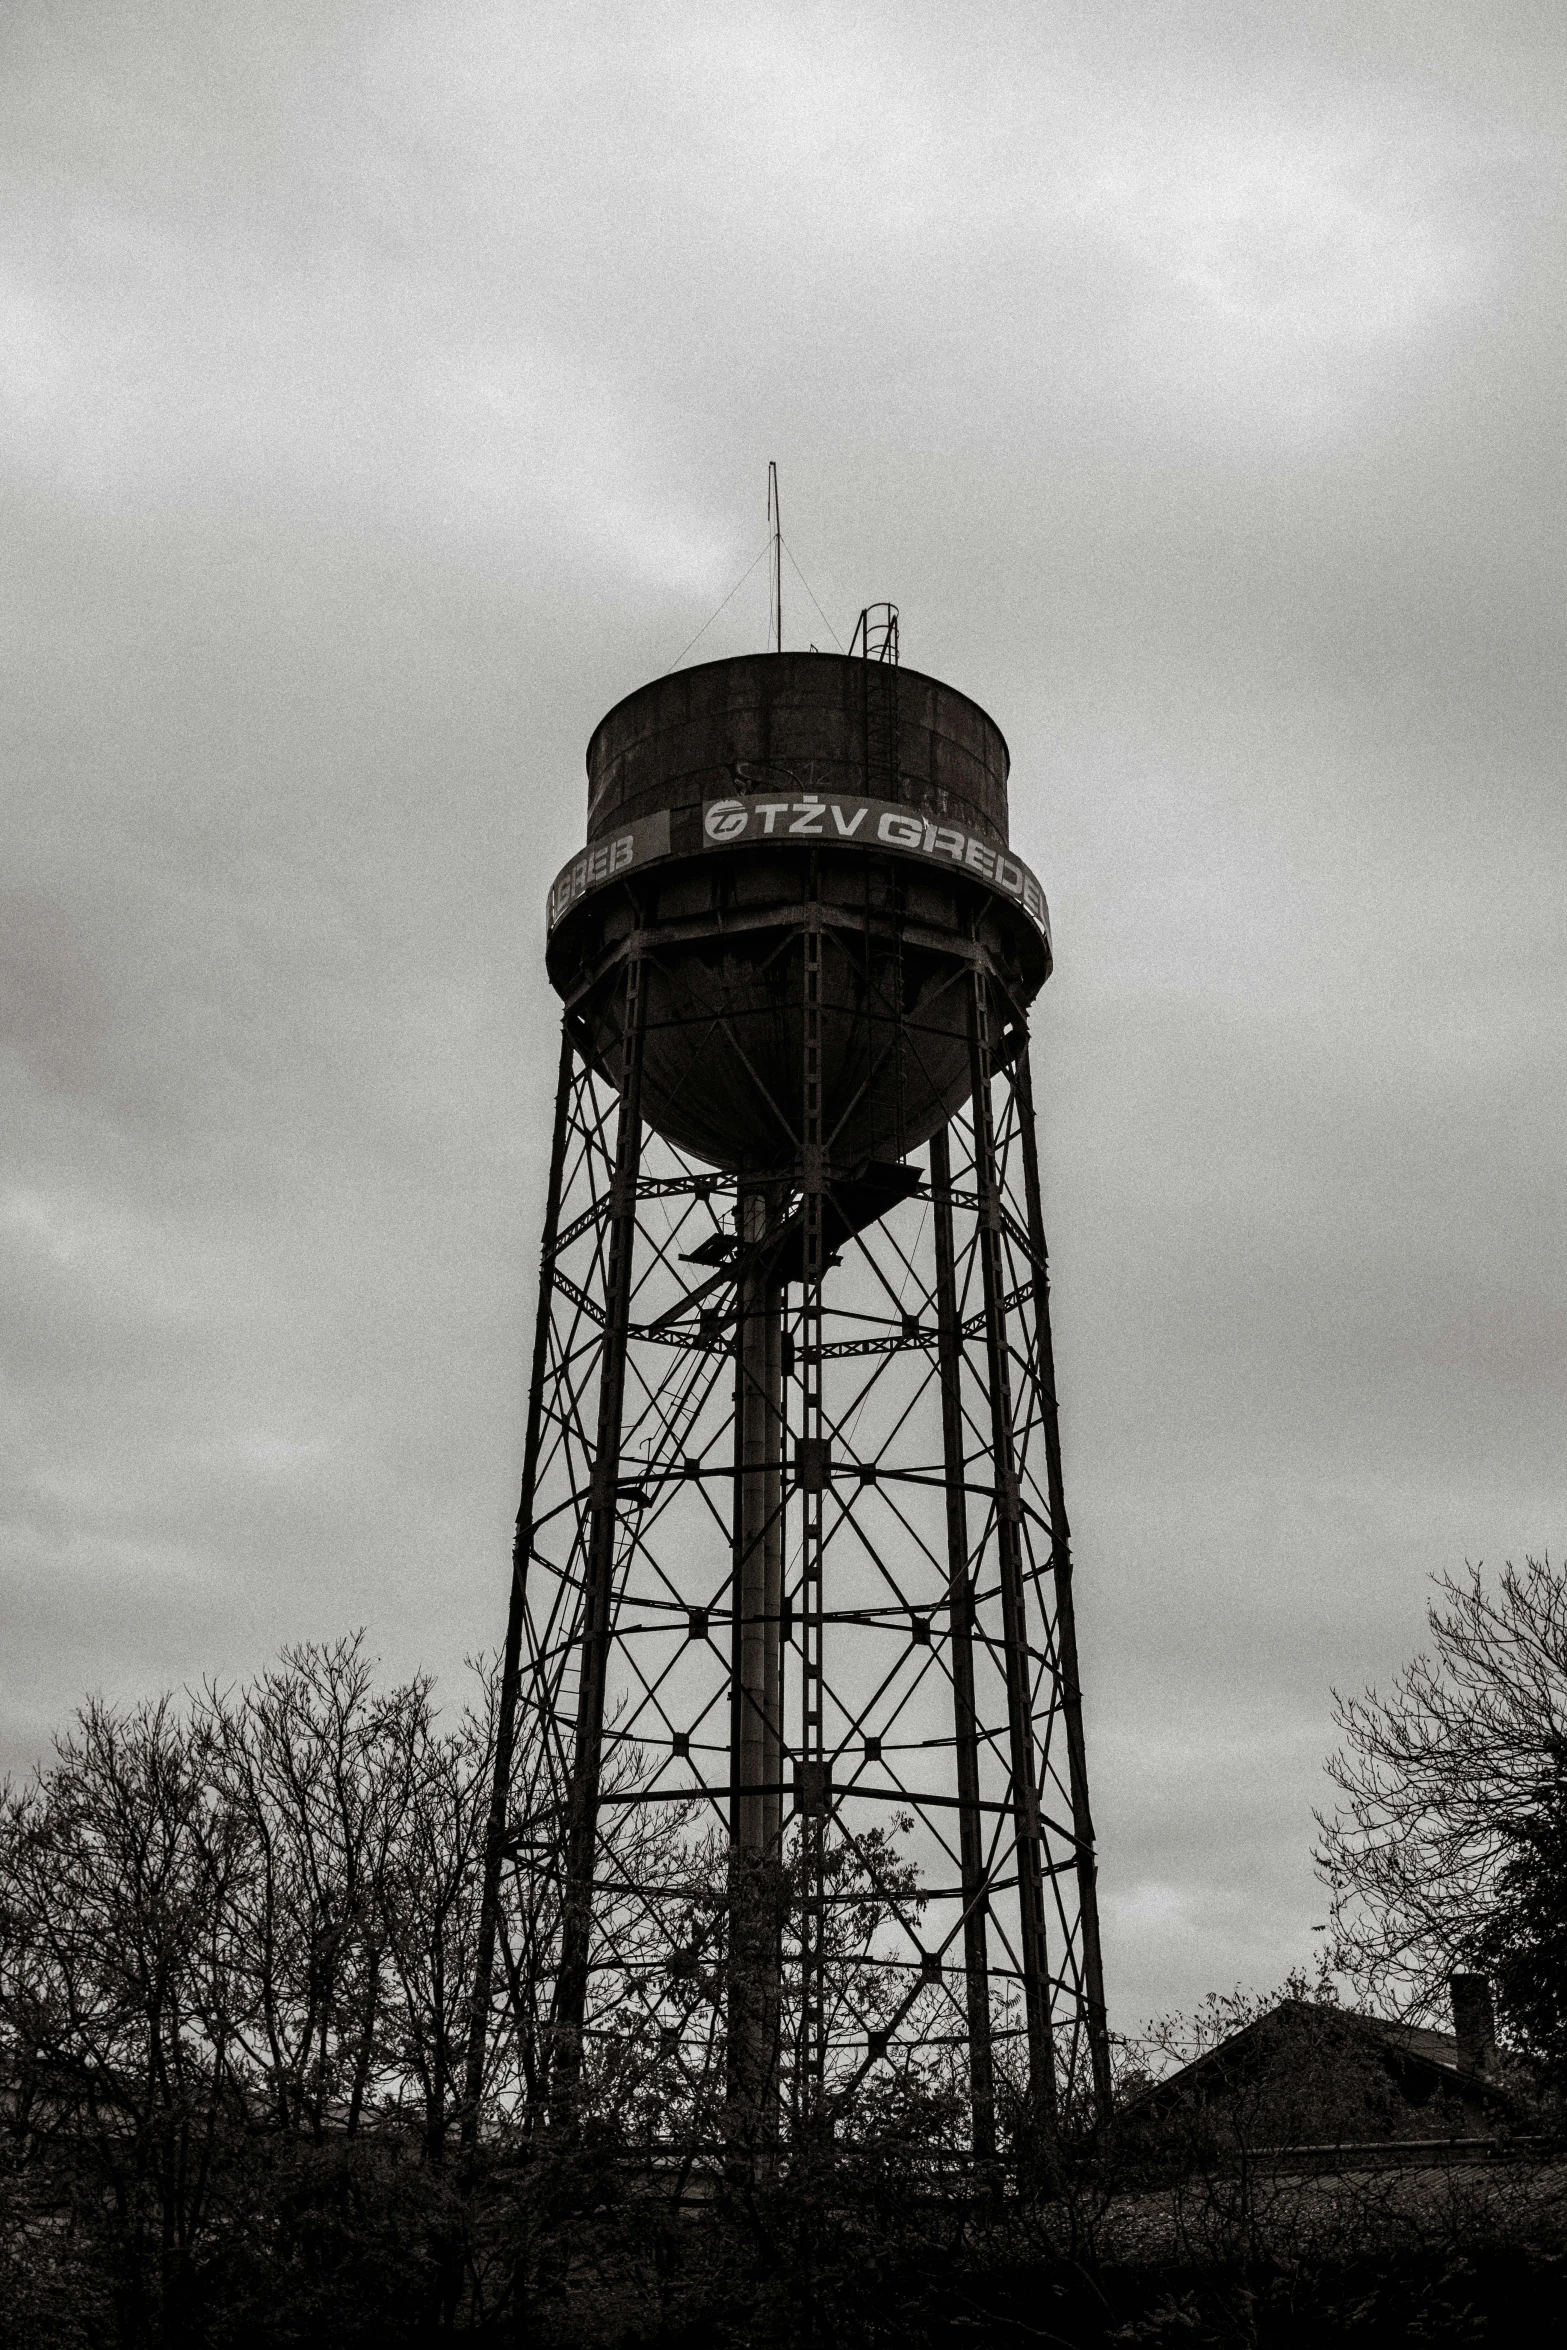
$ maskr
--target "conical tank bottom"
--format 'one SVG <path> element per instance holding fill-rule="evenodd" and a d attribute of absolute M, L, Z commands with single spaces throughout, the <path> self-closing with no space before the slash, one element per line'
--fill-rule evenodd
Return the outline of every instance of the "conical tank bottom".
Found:
<path fill-rule="evenodd" d="M 773 1168 L 793 1160 L 803 1131 L 804 947 L 799 930 L 739 943 L 686 944 L 651 958 L 643 970 L 647 1005 L 641 1104 L 648 1123 L 675 1145 L 720 1168 Z M 923 1142 L 962 1105 L 969 1092 L 968 1044 L 961 967 L 946 957 L 889 948 L 862 937 L 851 950 L 833 940 L 822 954 L 820 1060 L 823 1144 L 835 1164 L 900 1158 Z M 617 998 L 608 993 L 584 1023 L 593 1060 L 613 1082 L 620 1076 L 621 1046 Z"/>

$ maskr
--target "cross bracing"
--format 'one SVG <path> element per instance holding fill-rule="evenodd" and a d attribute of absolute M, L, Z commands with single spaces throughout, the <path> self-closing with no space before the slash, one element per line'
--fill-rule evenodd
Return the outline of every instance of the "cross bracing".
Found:
<path fill-rule="evenodd" d="M 774 2145 L 813 2117 L 843 2115 L 884 2068 L 954 2094 L 974 2153 L 992 2155 L 1010 2112 L 1084 2111 L 1107 2092 L 1106 2043 L 1028 1050 L 1021 1017 L 976 952 L 945 983 L 966 1003 L 972 1087 L 932 1139 L 881 1168 L 839 1166 L 812 1091 L 812 972 L 854 946 L 806 919 L 801 1090 L 777 1099 L 745 1011 L 730 1022 L 729 1067 L 750 1070 L 779 1135 L 776 1162 L 726 1173 L 688 1157 L 644 1119 L 639 1087 L 657 940 L 624 952 L 613 1054 L 567 1017 L 515 1593 L 517 1741 L 535 1758 L 524 1819 L 508 1819 L 502 1863 L 531 1889 L 498 1911 L 550 1919 L 532 1977 L 542 2096 L 566 2128 L 586 2078 L 631 2060 L 677 2112 L 706 2100 L 729 2144 Z M 872 1076 L 893 1048 L 917 1065 L 922 1024 L 900 1003 L 865 1021 Z M 682 1039 L 694 1080 L 718 1022 L 704 1014 Z M 503 1949 L 496 1983 L 502 2009 L 522 1977 Z"/>

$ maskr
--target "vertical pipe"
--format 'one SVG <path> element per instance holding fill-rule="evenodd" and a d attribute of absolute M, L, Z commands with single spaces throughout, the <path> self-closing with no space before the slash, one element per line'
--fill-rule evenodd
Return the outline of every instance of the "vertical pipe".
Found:
<path fill-rule="evenodd" d="M 764 1500 L 766 1531 L 763 1602 L 767 1629 L 764 1660 L 768 1697 L 762 1762 L 766 1792 L 763 1822 L 768 1850 L 781 1860 L 783 1809 L 783 1622 L 785 1534 L 783 1478 L 784 1416 L 783 1373 L 785 1295 L 782 1283 L 769 1279 L 764 1297 L 765 1352 L 764 1373 L 768 1410 Z M 776 2008 L 781 1921 L 773 1939 L 773 1961 L 776 2041 Z"/>
<path fill-rule="evenodd" d="M 972 2140 L 974 2157 L 983 2163 L 993 2158 L 996 2146 L 982 1827 L 979 1805 L 978 1740 L 973 1651 L 973 1603 L 965 1492 L 966 1468 L 961 1399 L 962 1345 L 958 1318 L 949 1131 L 944 1124 L 930 1140 L 930 1163 L 947 1532 L 950 1647 L 954 1701 Z"/>
<path fill-rule="evenodd" d="M 772 571 L 770 585 L 772 649 L 781 654 L 782 643 L 781 568 L 781 514 L 776 461 L 770 461 L 768 471 L 768 516 L 772 532 Z"/>
<path fill-rule="evenodd" d="M 574 1078 L 574 1056 L 568 1025 L 563 1019 L 559 1068 L 540 1266 L 531 1380 L 528 1394 L 520 1497 L 515 1526 L 506 1632 L 496 1718 L 494 1767 L 486 1840 L 461 2129 L 462 2145 L 471 2149 L 476 2142 L 485 2061 L 515 1736 L 527 1567 L 531 1550 L 554 1281 L 554 1262 L 570 1104 Z"/>
<path fill-rule="evenodd" d="M 742 2169 L 769 2165 L 777 2137 L 780 1934 L 778 1887 L 781 1863 L 782 1365 L 782 1290 L 764 1259 L 741 1276 L 736 1356 L 736 1473 L 733 1563 L 729 2021 L 727 2091 L 731 2156 Z M 772 1199 L 764 1188 L 742 1188 L 737 1210 L 742 1248 L 763 1242 L 774 1219 Z"/>
<path fill-rule="evenodd" d="M 556 1979 L 551 2097 L 551 2124 L 567 2132 L 576 2124 L 589 1967 L 604 1716 L 610 1642 L 622 1420 L 641 1143 L 641 1088 L 646 1009 L 640 942 L 632 938 L 626 960 L 616 1155 L 611 1188 L 596 1440 L 589 1500 L 589 1523 L 580 1636 L 579 1699 L 566 1822 L 567 1846 L 560 1960 Z"/>
<path fill-rule="evenodd" d="M 831 1801 L 824 1738 L 823 1673 L 824 1658 L 823 1585 L 824 1512 L 829 1474 L 824 1429 L 822 1348 L 826 1162 L 823 1091 L 823 938 L 816 861 L 813 853 L 807 882 L 802 961 L 802 1100 L 799 1172 L 802 1228 L 802 1296 L 799 1343 L 801 1536 L 801 1723 L 796 1796 L 801 1817 L 800 1852 L 801 2012 L 795 2100 L 801 2122 L 820 2114 L 825 2091 L 827 2018 L 825 1845 Z"/>
<path fill-rule="evenodd" d="M 1020 1945 L 1032 2101 L 1037 2115 L 1053 2124 L 1056 2104 L 1044 1914 L 1042 1834 L 1037 1780 L 1026 1603 L 1021 1540 L 1021 1497 L 1016 1462 L 1006 1325 L 1000 1198 L 991 1098 L 988 978 L 977 963 L 968 982 L 968 1015 L 976 1187 L 979 1200 L 977 1239 L 981 1262 L 995 1489 L 996 1528 L 1009 1725 L 1009 1743 L 1020 1920 Z"/>
<path fill-rule="evenodd" d="M 1056 1618 L 1060 1702 L 1066 1734 L 1078 1889 L 1085 2007 L 1096 2110 L 1101 2121 L 1109 2118 L 1113 2102 L 1097 1893 L 1095 1836 L 1090 1806 L 1074 1608 L 1070 1536 L 1065 1500 L 1049 1299 L 1048 1266 L 1030 1060 L 1026 1045 L 1017 1061 L 1014 1079 L 1022 1141 L 1037 1334 L 1037 1364 L 1045 1444 Z"/>

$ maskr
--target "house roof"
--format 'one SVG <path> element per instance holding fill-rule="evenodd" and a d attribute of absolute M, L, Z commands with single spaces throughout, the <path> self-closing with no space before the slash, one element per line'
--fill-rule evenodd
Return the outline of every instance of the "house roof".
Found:
<path fill-rule="evenodd" d="M 1495 2082 L 1459 2068 L 1456 2039 L 1452 2034 L 1313 2001 L 1286 1999 L 1130 2100 L 1126 2112 L 1154 2116 L 1192 2099 L 1222 2092 L 1253 2070 L 1298 2028 L 1308 2026 L 1340 2036 L 1346 2042 L 1373 2046 L 1419 2098 L 1441 2091 L 1500 2116 L 1511 2102 Z"/>
<path fill-rule="evenodd" d="M 1408 2053 L 1457 2075 L 1459 2071 L 1456 2035 L 1398 2021 L 1361 2014 L 1357 2011 L 1347 2011 L 1357 2025 Z"/>

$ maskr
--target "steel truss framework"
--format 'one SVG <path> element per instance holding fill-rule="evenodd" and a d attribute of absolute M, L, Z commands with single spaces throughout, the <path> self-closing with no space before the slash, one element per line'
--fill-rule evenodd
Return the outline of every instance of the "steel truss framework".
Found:
<path fill-rule="evenodd" d="M 786 938 L 798 1000 L 799 1094 L 780 1106 L 778 1163 L 737 1176 L 691 1162 L 644 1123 L 640 1082 L 658 932 L 633 929 L 613 975 L 622 1048 L 614 1082 L 588 1065 L 570 1006 L 563 1037 L 501 1717 L 470 2087 L 476 2091 L 491 2017 L 495 1930 L 508 1913 L 507 1869 L 550 1885 L 550 2119 L 569 2129 L 592 2082 L 632 2039 L 672 2116 L 713 2085 L 727 2143 L 766 2150 L 894 2071 L 957 2092 L 973 2156 L 996 2155 L 1010 2100 L 1047 2122 L 1108 2104 L 1108 2058 L 1027 1031 L 976 936 L 952 970 L 967 1009 L 969 1102 L 900 1169 L 835 1166 L 821 1090 L 823 965 L 842 945 L 808 886 Z M 523 1746 L 532 1754 L 525 1820 L 507 1793 Z M 868 1180 L 885 1205 L 865 1222 Z"/>

